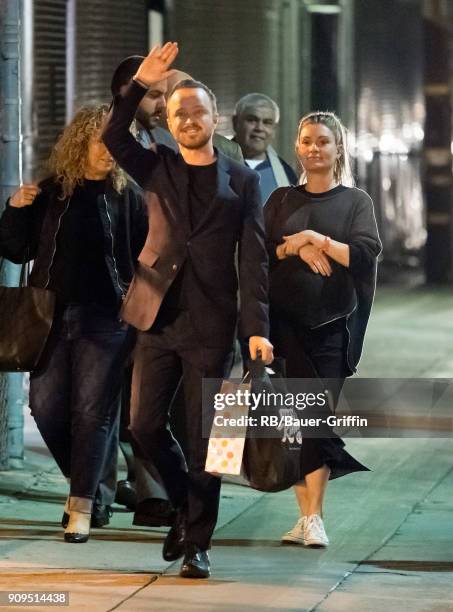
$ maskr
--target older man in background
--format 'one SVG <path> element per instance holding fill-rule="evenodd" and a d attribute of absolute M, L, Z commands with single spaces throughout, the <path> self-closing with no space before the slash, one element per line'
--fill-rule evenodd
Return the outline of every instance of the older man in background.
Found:
<path fill-rule="evenodd" d="M 241 147 L 246 164 L 260 174 L 260 189 L 262 205 L 266 202 L 269 196 L 277 187 L 297 184 L 297 177 L 292 167 L 280 157 L 271 145 L 275 137 L 277 127 L 280 117 L 280 111 L 276 102 L 266 95 L 261 93 L 251 93 L 244 96 L 237 102 L 232 120 L 235 134 L 234 139 Z"/>

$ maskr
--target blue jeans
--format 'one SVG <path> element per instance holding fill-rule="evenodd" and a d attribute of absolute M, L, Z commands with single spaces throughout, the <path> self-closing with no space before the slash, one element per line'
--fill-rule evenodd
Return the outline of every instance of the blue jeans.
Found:
<path fill-rule="evenodd" d="M 128 326 L 112 314 L 92 305 L 86 306 L 68 306 L 58 312 L 43 356 L 38 367 L 30 376 L 30 408 L 42 437 L 64 475 L 70 479 L 70 496 L 94 500 L 111 442 L 112 430 L 117 424 L 119 405 L 118 397 L 120 392 L 123 368 L 130 349 Z"/>

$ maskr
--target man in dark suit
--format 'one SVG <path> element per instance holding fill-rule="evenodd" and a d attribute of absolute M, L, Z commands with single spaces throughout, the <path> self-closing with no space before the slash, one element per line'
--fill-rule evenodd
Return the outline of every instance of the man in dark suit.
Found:
<path fill-rule="evenodd" d="M 175 515 L 164 486 L 156 468 L 152 462 L 143 457 L 129 430 L 132 364 L 129 364 L 124 373 L 122 389 L 120 440 L 120 446 L 127 463 L 127 478 L 117 483 L 115 501 L 134 509 L 133 524 L 152 527 L 173 524 Z M 150 87 L 137 107 L 131 130 L 140 144 L 146 148 L 156 142 L 155 133 L 159 132 L 159 142 L 177 149 L 177 145 L 168 131 L 158 127 L 161 117 L 165 112 L 165 95 L 167 91 L 167 81 L 163 80 Z M 115 70 L 111 82 L 111 92 L 113 97 L 124 93 L 143 60 L 145 56 L 131 55 L 122 60 Z M 111 485 L 111 480 L 109 462 L 105 462 L 108 470 L 105 486 Z"/>
<path fill-rule="evenodd" d="M 154 465 L 140 457 L 140 450 L 134 442 L 128 429 L 129 420 L 130 393 L 132 366 L 126 369 L 123 386 L 120 437 L 120 446 L 126 460 L 128 468 L 127 478 L 118 482 L 115 501 L 135 508 L 133 524 L 149 526 L 172 525 L 174 513 L 160 477 Z M 163 144 L 178 152 L 178 145 L 168 130 L 165 114 L 165 97 L 179 81 L 193 79 L 189 74 L 175 69 L 169 79 L 153 84 L 139 103 L 131 130 L 137 140 L 143 147 L 148 148 L 155 144 Z M 112 96 L 123 94 L 145 57 L 133 54 L 123 59 L 114 71 L 111 83 Z M 180 406 L 183 401 L 181 387 L 173 402 L 171 412 L 171 425 L 175 436 L 184 448 L 184 411 Z M 241 150 L 238 144 L 218 134 L 213 135 L 213 145 L 230 158 L 243 162 Z M 106 482 L 101 482 L 106 490 L 116 484 L 116 478 L 112 479 L 111 474 L 116 475 L 116 461 L 105 462 L 108 469 Z M 116 449 L 111 448 L 112 455 L 116 458 Z"/>
<path fill-rule="evenodd" d="M 139 264 L 123 305 L 122 318 L 140 330 L 135 357 L 132 389 L 131 430 L 138 443 L 154 462 L 164 482 L 173 505 L 179 510 L 178 520 L 167 536 L 163 551 L 165 560 L 174 560 L 185 554 L 180 576 L 203 578 L 210 575 L 208 550 L 217 519 L 221 481 L 204 470 L 209 439 L 202 437 L 202 378 L 223 378 L 228 373 L 237 319 L 237 279 L 234 254 L 239 244 L 239 279 L 242 334 L 248 338 L 252 359 L 260 352 L 265 363 L 273 361 L 272 347 L 268 339 L 267 262 L 257 174 L 229 159 L 213 147 L 212 139 L 218 116 L 215 97 L 204 84 L 190 80 L 177 83 L 167 102 L 168 126 L 179 147 L 178 153 L 162 145 L 144 149 L 128 131 L 141 98 L 153 84 L 171 76 L 170 67 L 178 52 L 176 43 L 168 43 L 161 48 L 155 47 L 140 66 L 132 82 L 122 96 L 115 96 L 112 111 L 104 131 L 104 141 L 115 159 L 144 190 L 148 208 L 149 228 L 145 245 L 139 256 Z M 187 431 L 187 473 L 183 454 L 168 428 L 168 408 L 181 377 L 184 388 Z"/>

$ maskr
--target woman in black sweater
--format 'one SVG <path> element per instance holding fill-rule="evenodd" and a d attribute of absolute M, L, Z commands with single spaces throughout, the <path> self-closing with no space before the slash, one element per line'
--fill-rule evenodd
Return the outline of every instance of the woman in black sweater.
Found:
<path fill-rule="evenodd" d="M 286 359 L 286 375 L 290 378 L 330 379 L 325 386 L 329 389 L 332 409 L 336 404 L 344 379 L 355 372 L 360 356 L 375 289 L 377 257 L 381 249 L 371 198 L 363 191 L 355 188 L 349 162 L 344 128 L 338 118 L 331 112 L 315 112 L 301 118 L 296 145 L 296 152 L 303 169 L 301 184 L 296 187 L 276 189 L 264 207 L 270 264 L 271 337 L 276 355 Z M 352 472 L 367 469 L 345 451 L 343 441 L 332 433 L 328 438 L 304 437 L 302 445 L 301 474 L 304 479 L 294 487 L 302 515 L 294 527 L 282 537 L 282 541 L 313 546 L 325 546 L 329 543 L 322 520 L 322 504 L 328 480 Z"/>
<path fill-rule="evenodd" d="M 107 113 L 107 106 L 80 110 L 57 141 L 50 160 L 51 178 L 39 184 L 22 185 L 9 199 L 0 221 L 0 254 L 15 262 L 35 260 L 29 284 L 54 290 L 56 297 L 56 309 L 52 329 L 38 367 L 30 376 L 30 408 L 42 436 L 62 472 L 70 483 L 70 493 L 65 506 L 65 540 L 74 544 L 88 540 L 93 503 L 118 413 L 122 369 L 130 348 L 130 333 L 127 325 L 118 318 L 119 307 L 134 273 L 135 262 L 147 234 L 147 218 L 142 199 L 127 182 L 124 174 L 115 163 L 101 140 L 101 132 Z"/>

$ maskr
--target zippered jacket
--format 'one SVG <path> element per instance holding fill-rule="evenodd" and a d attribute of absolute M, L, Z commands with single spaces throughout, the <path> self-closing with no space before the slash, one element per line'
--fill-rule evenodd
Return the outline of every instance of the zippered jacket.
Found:
<path fill-rule="evenodd" d="M 48 286 L 50 278 L 50 271 L 55 253 L 58 233 L 61 223 L 61 219 L 68 207 L 70 198 L 61 199 L 61 190 L 59 185 L 53 178 L 44 180 L 39 186 L 41 190 L 31 205 L 18 208 L 10 206 L 9 199 L 0 220 L 0 255 L 15 263 L 35 260 L 30 278 L 30 285 L 44 288 Z M 148 229 L 147 211 L 144 206 L 143 198 L 135 185 L 128 184 L 121 194 L 116 191 L 111 183 L 107 181 L 106 193 L 98 196 L 97 202 L 104 235 L 104 249 L 106 265 L 119 303 L 125 294 L 134 274 L 137 258 L 145 242 Z"/>

